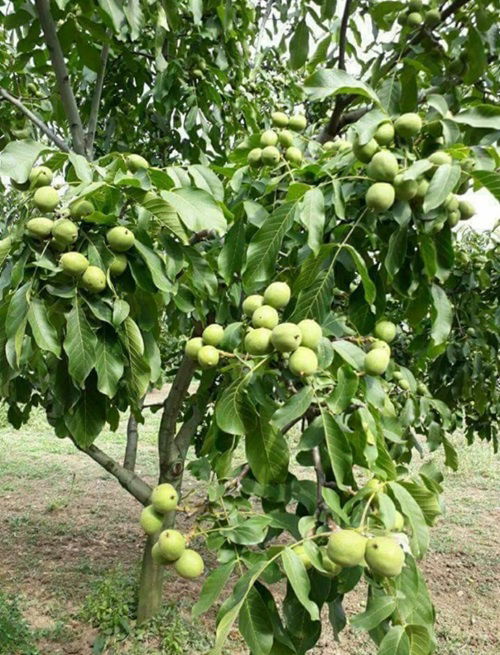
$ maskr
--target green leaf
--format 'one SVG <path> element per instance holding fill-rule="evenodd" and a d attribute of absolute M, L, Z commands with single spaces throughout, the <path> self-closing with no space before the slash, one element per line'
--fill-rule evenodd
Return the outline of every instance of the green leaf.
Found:
<path fill-rule="evenodd" d="M 309 614 L 313 621 L 319 620 L 319 611 L 317 606 L 309 597 L 311 590 L 310 580 L 305 567 L 300 558 L 295 554 L 291 548 L 286 548 L 282 551 L 281 556 L 285 573 L 292 587 L 296 597 Z"/>
<path fill-rule="evenodd" d="M 308 245 L 313 252 L 317 255 L 323 242 L 323 236 L 325 221 L 325 216 L 324 197 L 322 192 L 318 189 L 309 189 L 304 195 L 300 204 L 300 219 L 307 231 L 308 236 L 307 241 Z"/>
<path fill-rule="evenodd" d="M 410 655 L 410 643 L 403 626 L 399 625 L 395 625 L 390 628 L 380 643 L 377 655 Z"/>
<path fill-rule="evenodd" d="M 31 281 L 28 281 L 17 289 L 13 295 L 10 301 L 6 317 L 5 330 L 7 338 L 13 338 L 17 332 L 22 323 L 26 321 L 29 309 L 28 293 L 31 288 Z"/>
<path fill-rule="evenodd" d="M 346 244 L 342 244 L 342 249 L 347 251 L 350 255 L 359 274 L 363 285 L 365 298 L 368 304 L 372 304 L 376 297 L 376 288 L 368 273 L 368 270 L 365 261 L 355 248 Z"/>
<path fill-rule="evenodd" d="M 33 141 L 10 141 L 0 154 L 0 176 L 4 176 L 9 177 L 18 183 L 23 183 L 27 180 L 32 167 L 42 151 L 47 150 L 47 146 Z"/>
<path fill-rule="evenodd" d="M 460 178 L 461 170 L 459 165 L 444 164 L 438 167 L 432 178 L 423 203 L 423 211 L 427 212 L 438 207 L 443 204 L 447 197 L 453 190 L 456 186 Z"/>
<path fill-rule="evenodd" d="M 137 400 L 142 398 L 148 389 L 150 380 L 150 369 L 148 364 L 144 357 L 144 342 L 139 328 L 133 319 L 127 317 L 120 328 L 119 335 L 127 353 L 128 361 L 128 366 L 126 372 L 130 390 Z"/>
<path fill-rule="evenodd" d="M 413 163 L 409 168 L 402 172 L 402 180 L 415 180 L 421 176 L 424 173 L 432 168 L 433 164 L 427 159 L 418 160 Z"/>
<path fill-rule="evenodd" d="M 284 482 L 288 472 L 289 456 L 287 443 L 281 432 L 268 421 L 264 416 L 253 411 L 244 413 L 244 421 L 246 433 L 245 445 L 247 460 L 256 479 L 262 484 L 267 484 L 273 482 Z"/>
<path fill-rule="evenodd" d="M 359 378 L 350 366 L 342 365 L 337 371 L 337 383 L 333 392 L 327 397 L 326 401 L 329 409 L 332 414 L 340 414 L 348 407 L 358 388 L 359 382 Z"/>
<path fill-rule="evenodd" d="M 258 290 L 264 283 L 272 277 L 275 272 L 276 260 L 284 238 L 293 224 L 296 208 L 296 203 L 285 203 L 270 215 L 252 238 L 248 246 L 246 267 L 243 276 L 244 289 L 248 292 Z"/>
<path fill-rule="evenodd" d="M 348 365 L 357 370 L 362 370 L 364 366 L 365 352 L 358 346 L 348 341 L 342 340 L 332 341 L 332 347 Z"/>
<path fill-rule="evenodd" d="M 340 499 L 336 492 L 329 488 L 322 488 L 322 496 L 328 507 L 334 515 L 338 517 L 348 525 L 350 525 L 350 520 L 348 516 L 342 508 L 340 503 Z"/>
<path fill-rule="evenodd" d="M 394 598 L 389 596 L 377 596 L 370 598 L 367 608 L 363 613 L 358 614 L 350 619 L 350 623 L 353 627 L 367 631 L 373 630 L 376 627 L 386 619 L 391 616 L 396 608 L 396 602 Z"/>
<path fill-rule="evenodd" d="M 93 368 L 95 363 L 95 352 L 97 345 L 97 339 L 94 331 L 91 327 L 77 298 L 71 310 L 66 316 L 66 335 L 64 341 L 63 346 L 68 358 L 68 369 L 70 374 L 77 384 L 82 388 L 90 372 Z"/>
<path fill-rule="evenodd" d="M 430 290 L 432 299 L 431 316 L 432 321 L 431 334 L 434 344 L 439 345 L 446 341 L 451 330 L 453 319 L 453 308 L 444 290 L 433 283 Z"/>
<path fill-rule="evenodd" d="M 192 617 L 196 618 L 207 611 L 215 603 L 230 577 L 236 565 L 236 560 L 232 560 L 224 564 L 217 566 L 204 581 L 198 600 L 192 607 Z"/>
<path fill-rule="evenodd" d="M 293 395 L 280 407 L 275 411 L 271 418 L 271 422 L 276 428 L 281 430 L 288 424 L 304 415 L 311 403 L 314 396 L 314 392 L 313 388 L 309 386 L 305 386 L 297 393 Z"/>
<path fill-rule="evenodd" d="M 135 248 L 141 256 L 146 264 L 155 285 L 160 290 L 166 292 L 172 291 L 173 286 L 166 276 L 164 268 L 164 263 L 158 254 L 157 254 L 137 239 L 136 239 L 134 243 Z"/>
<path fill-rule="evenodd" d="M 244 401 L 244 396 L 243 392 L 248 381 L 247 377 L 242 377 L 231 383 L 223 392 L 219 397 L 215 409 L 215 415 L 217 424 L 221 430 L 230 434 L 241 435 L 245 435 L 245 427 L 243 413 L 245 409 L 243 405 Z"/>
<path fill-rule="evenodd" d="M 234 280 L 235 275 L 241 271 L 244 260 L 245 248 L 245 223 L 242 219 L 236 221 L 227 233 L 224 240 L 224 244 L 218 256 L 218 266 L 220 273 L 229 286 Z"/>
<path fill-rule="evenodd" d="M 352 472 L 351 474 L 353 461 L 351 449 L 348 441 L 343 431 L 329 412 L 322 411 L 321 414 L 326 443 L 332 469 L 334 473 L 336 482 L 340 489 L 346 489 L 346 482 L 351 482 Z"/>
<path fill-rule="evenodd" d="M 241 545 L 257 545 L 264 541 L 268 531 L 269 526 L 272 521 L 271 517 L 265 516 L 256 516 L 245 520 L 234 526 L 232 525 L 224 530 L 224 534 L 229 541 Z"/>
<path fill-rule="evenodd" d="M 28 322 L 31 328 L 34 339 L 41 350 L 51 352 L 57 357 L 59 357 L 61 350 L 60 340 L 56 328 L 50 322 L 46 306 L 41 300 L 36 298 L 31 302 L 28 314 Z"/>
<path fill-rule="evenodd" d="M 188 188 L 180 188 L 173 191 L 163 191 L 162 194 L 165 199 L 175 210 L 186 227 L 193 232 L 197 232 L 205 230 L 213 230 L 221 234 L 225 234 L 227 227 L 226 219 L 221 209 L 212 196 L 205 191 L 200 189 Z"/>
<path fill-rule="evenodd" d="M 12 241 L 8 236 L 0 241 L 0 270 L 4 264 L 10 253 L 12 246 Z"/>
<path fill-rule="evenodd" d="M 140 202 L 144 208 L 156 217 L 163 227 L 169 230 L 175 236 L 179 238 L 182 243 L 188 243 L 188 238 L 184 228 L 178 218 L 177 213 L 173 207 L 160 196 L 147 198 L 147 194 L 145 194 Z"/>
<path fill-rule="evenodd" d="M 306 63 L 309 50 L 309 30 L 305 20 L 300 20 L 289 43 L 290 57 L 290 67 L 292 70 L 296 70 L 302 67 Z"/>
<path fill-rule="evenodd" d="M 486 188 L 496 199 L 500 201 L 500 173 L 484 170 L 476 170 L 471 172 L 471 176 L 482 186 Z"/>
<path fill-rule="evenodd" d="M 71 435 L 80 447 L 88 447 L 100 433 L 106 421 L 106 401 L 104 396 L 92 386 L 84 390 L 75 406 L 64 416 L 65 424 Z"/>
<path fill-rule="evenodd" d="M 83 182 L 88 183 L 92 182 L 93 176 L 92 169 L 87 159 L 81 155 L 77 154 L 73 152 L 68 153 L 68 158 L 75 170 L 76 176 Z"/>
<path fill-rule="evenodd" d="M 480 104 L 471 109 L 462 112 L 450 118 L 450 120 L 460 124 L 465 124 L 471 127 L 493 130 L 500 130 L 500 107 L 488 104 Z"/>
<path fill-rule="evenodd" d="M 213 196 L 216 201 L 221 202 L 224 200 L 224 189 L 223 185 L 219 179 L 209 167 L 198 164 L 194 165 L 188 166 L 188 171 L 197 187 L 204 190 L 208 193 Z"/>
<path fill-rule="evenodd" d="M 420 559 L 424 556 L 429 544 L 429 533 L 423 513 L 420 507 L 411 494 L 402 486 L 396 482 L 389 482 L 388 485 L 402 512 L 410 524 L 412 531 L 410 539 L 412 550 L 415 556 Z"/>
<path fill-rule="evenodd" d="M 390 279 L 393 279 L 394 277 L 401 268 L 406 258 L 408 229 L 406 227 L 402 227 L 392 233 L 389 239 L 388 250 L 384 261 L 384 265 L 389 275 Z"/>
<path fill-rule="evenodd" d="M 418 236 L 419 251 L 424 265 L 424 270 L 428 278 L 431 279 L 436 275 L 437 269 L 437 254 L 435 242 L 433 236 L 425 233 L 420 233 Z"/>
<path fill-rule="evenodd" d="M 368 85 L 363 82 L 356 79 L 342 70 L 330 69 L 325 69 L 317 71 L 305 80 L 304 85 L 304 90 L 309 96 L 311 100 L 323 100 L 328 97 L 340 94 L 350 94 L 359 95 L 367 98 L 379 105 L 380 101 L 373 89 Z"/>
<path fill-rule="evenodd" d="M 431 640 L 428 629 L 423 625 L 415 625 L 406 625 L 405 630 L 410 642 L 410 655 L 429 655 L 433 652 L 433 648 L 431 646 Z"/>
<path fill-rule="evenodd" d="M 119 341 L 106 333 L 99 333 L 97 343 L 95 354 L 95 368 L 98 380 L 97 386 L 99 391 L 110 398 L 114 397 L 117 391 L 119 381 L 122 377 L 124 372 L 123 353 Z"/>
<path fill-rule="evenodd" d="M 257 590 L 253 587 L 242 605 L 239 615 L 239 629 L 242 635 L 250 649 L 252 655 L 269 655 L 274 642 L 273 632 L 273 628 L 267 607 Z"/>
<path fill-rule="evenodd" d="M 470 24 L 468 28 L 468 37 L 465 46 L 467 55 L 467 64 L 463 79 L 465 84 L 470 85 L 478 81 L 487 68 L 488 64 L 486 45 L 486 41 L 476 27 Z"/>

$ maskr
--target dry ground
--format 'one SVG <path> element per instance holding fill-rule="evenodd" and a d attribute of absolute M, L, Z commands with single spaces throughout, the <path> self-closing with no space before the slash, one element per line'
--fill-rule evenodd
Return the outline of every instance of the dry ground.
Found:
<path fill-rule="evenodd" d="M 208 651 L 213 627 L 213 614 L 191 625 L 188 613 L 202 583 L 189 583 L 171 576 L 165 591 L 166 613 L 163 624 L 147 632 L 134 631 L 121 641 L 106 638 L 95 624 L 99 615 L 101 627 L 129 597 L 136 564 L 140 556 L 143 538 L 137 522 L 140 507 L 108 474 L 64 440 L 56 439 L 40 414 L 18 433 L 7 427 L 0 428 L 0 604 L 7 594 L 14 595 L 27 643 L 19 655 L 91 655 L 97 653 L 140 655 L 200 655 Z M 447 478 L 445 497 L 447 512 L 432 533 L 432 547 L 424 566 L 438 612 L 438 655 L 493 655 L 500 652 L 499 620 L 500 582 L 498 527 L 500 516 L 500 468 L 488 445 L 478 444 L 470 448 L 461 445 L 461 470 Z M 371 655 L 376 651 L 371 643 L 346 629 L 340 645 L 333 643 L 327 630 L 312 655 Z M 137 471 L 153 484 L 156 477 L 154 436 L 159 417 L 151 416 L 142 432 Z M 98 445 L 120 460 L 123 453 L 123 431 L 100 436 Z M 361 594 L 348 598 L 348 612 L 360 611 L 363 601 Z M 0 655 L 17 655 L 2 648 L 2 610 L 0 605 Z M 243 647 L 233 643 L 231 653 L 247 653 Z M 194 484 L 188 475 L 187 486 Z M 13 616 L 9 609 L 4 615 Z"/>

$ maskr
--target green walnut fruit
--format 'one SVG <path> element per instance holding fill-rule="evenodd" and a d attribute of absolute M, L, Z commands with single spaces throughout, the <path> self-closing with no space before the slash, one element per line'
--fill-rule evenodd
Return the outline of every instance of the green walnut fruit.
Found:
<path fill-rule="evenodd" d="M 393 181 L 397 174 L 399 169 L 398 161 L 394 155 L 389 150 L 383 150 L 374 154 L 367 168 L 367 175 L 375 180 L 389 182 Z"/>
<path fill-rule="evenodd" d="M 298 148 L 294 146 L 291 146 L 286 149 L 285 156 L 286 160 L 293 164 L 298 165 L 302 162 L 303 158 L 302 151 Z"/>
<path fill-rule="evenodd" d="M 400 200 L 408 201 L 415 197 L 417 193 L 418 187 L 418 182 L 415 180 L 404 180 L 402 175 L 397 175 L 394 179 L 394 186 L 396 197 Z"/>
<path fill-rule="evenodd" d="M 36 238 L 41 239 L 46 239 L 52 235 L 52 230 L 54 223 L 51 219 L 44 217 L 40 217 L 38 218 L 34 218 L 29 220 L 26 225 L 26 229 L 29 235 Z"/>
<path fill-rule="evenodd" d="M 352 149 L 352 143 L 346 139 L 338 139 L 336 142 L 338 151 L 341 152 L 345 152 L 353 150 Z"/>
<path fill-rule="evenodd" d="M 429 389 L 428 388 L 426 384 L 422 382 L 419 382 L 417 385 L 417 390 L 420 394 L 425 395 L 430 395 Z"/>
<path fill-rule="evenodd" d="M 399 385 L 402 390 L 407 391 L 410 389 L 410 385 L 407 379 L 402 379 L 399 381 Z"/>
<path fill-rule="evenodd" d="M 178 498 L 178 493 L 172 485 L 168 483 L 164 483 L 159 485 L 158 485 L 153 489 L 150 500 L 155 510 L 160 513 L 164 513 L 172 511 L 177 508 Z"/>
<path fill-rule="evenodd" d="M 365 198 L 366 205 L 371 209 L 377 212 L 382 212 L 388 210 L 394 204 L 395 198 L 395 189 L 391 184 L 383 182 L 377 182 L 369 187 L 366 193 Z"/>
<path fill-rule="evenodd" d="M 113 277 L 117 277 L 123 274 L 127 268 L 128 262 L 127 257 L 123 254 L 118 253 L 114 255 L 113 259 L 109 267 L 110 275 Z"/>
<path fill-rule="evenodd" d="M 291 130 L 298 132 L 302 131 L 306 128 L 307 124 L 307 118 L 303 115 L 294 115 L 289 119 L 288 126 Z"/>
<path fill-rule="evenodd" d="M 166 560 L 170 562 L 176 561 L 182 555 L 185 550 L 185 538 L 179 531 L 172 529 L 168 529 L 161 532 L 158 538 L 159 551 Z"/>
<path fill-rule="evenodd" d="M 460 213 L 458 210 L 454 210 L 447 213 L 447 223 L 450 227 L 454 227 L 459 223 L 460 219 Z"/>
<path fill-rule="evenodd" d="M 128 229 L 122 226 L 116 226 L 108 231 L 106 235 L 106 239 L 110 248 L 114 251 L 119 252 L 124 252 L 130 249 L 133 245 L 135 241 L 134 233 Z"/>
<path fill-rule="evenodd" d="M 423 17 L 421 13 L 417 12 L 412 12 L 407 16 L 406 23 L 409 27 L 414 27 L 416 28 L 421 26 L 423 21 Z"/>
<path fill-rule="evenodd" d="M 356 141 L 353 145 L 353 152 L 358 160 L 364 163 L 369 163 L 374 155 L 379 149 L 379 145 L 377 141 L 373 138 L 365 144 L 361 145 Z"/>
<path fill-rule="evenodd" d="M 384 348 L 377 348 L 370 351 L 365 355 L 364 362 L 364 368 L 366 373 L 373 376 L 382 375 L 386 370 L 390 361 L 390 351 Z"/>
<path fill-rule="evenodd" d="M 95 211 L 94 205 L 88 200 L 84 199 L 80 199 L 75 201 L 69 206 L 70 216 L 74 218 L 79 219 L 83 218 L 91 214 Z"/>
<path fill-rule="evenodd" d="M 400 574 L 404 565 L 405 559 L 404 552 L 397 542 L 392 537 L 377 537 L 369 540 L 366 545 L 365 558 L 366 562 L 371 570 L 377 574 L 386 577 L 394 577 Z"/>
<path fill-rule="evenodd" d="M 294 136 L 292 132 L 288 130 L 282 130 L 278 135 L 278 140 L 280 144 L 281 145 L 285 147 L 291 147 L 293 144 L 294 140 Z"/>
<path fill-rule="evenodd" d="M 262 306 L 264 302 L 264 299 L 262 295 L 254 294 L 247 297 L 243 302 L 242 307 L 243 313 L 247 316 L 251 318 L 256 309 Z"/>
<path fill-rule="evenodd" d="M 326 547 L 321 550 L 321 556 L 323 568 L 327 571 L 329 577 L 335 577 L 340 574 L 342 570 L 342 566 L 332 561 L 328 556 Z"/>
<path fill-rule="evenodd" d="M 367 541 L 365 537 L 353 530 L 344 529 L 335 532 L 329 538 L 327 548 L 327 555 L 331 561 L 343 567 L 353 567 L 362 563 L 365 554 L 365 550 Z"/>
<path fill-rule="evenodd" d="M 322 337 L 322 328 L 317 322 L 311 319 L 304 319 L 298 323 L 298 327 L 302 335 L 301 345 L 316 351 Z"/>
<path fill-rule="evenodd" d="M 437 26 L 441 21 L 441 12 L 437 9 L 430 9 L 425 12 L 424 17 L 424 24 L 428 27 L 432 28 Z"/>
<path fill-rule="evenodd" d="M 420 180 L 418 180 L 417 192 L 415 195 L 415 199 L 419 201 L 423 200 L 425 197 L 429 188 L 429 181 L 424 178 Z"/>
<path fill-rule="evenodd" d="M 381 124 L 377 129 L 373 137 L 378 144 L 383 146 L 391 144 L 394 139 L 395 131 L 392 122 L 388 121 Z"/>
<path fill-rule="evenodd" d="M 372 342 L 369 349 L 370 351 L 379 348 L 384 348 L 389 350 L 390 353 L 390 347 L 386 341 L 380 339 L 376 339 L 376 340 Z"/>
<path fill-rule="evenodd" d="M 459 200 L 455 194 L 451 193 L 450 193 L 443 204 L 444 208 L 448 211 L 455 211 L 459 210 Z"/>
<path fill-rule="evenodd" d="M 262 327 L 261 328 L 251 329 L 246 335 L 244 341 L 244 346 L 247 353 L 254 356 L 258 356 L 267 354 L 272 351 L 271 337 L 272 331 L 266 328 Z"/>
<path fill-rule="evenodd" d="M 152 559 L 158 564 L 162 566 L 166 566 L 170 564 L 171 564 L 161 553 L 158 542 L 152 546 L 151 553 Z"/>
<path fill-rule="evenodd" d="M 475 209 L 473 205 L 465 199 L 460 199 L 458 209 L 460 213 L 461 220 L 467 220 L 471 218 L 475 213 Z"/>
<path fill-rule="evenodd" d="M 439 150 L 429 155 L 428 159 L 434 166 L 434 168 L 443 165 L 452 163 L 452 157 L 447 153 L 443 151 Z"/>
<path fill-rule="evenodd" d="M 310 348 L 299 346 L 290 356 L 288 362 L 288 367 L 292 374 L 300 377 L 313 375 L 318 370 L 318 360 L 315 352 Z"/>
<path fill-rule="evenodd" d="M 219 362 L 219 352 L 214 346 L 208 345 L 203 345 L 199 350 L 197 356 L 197 360 L 201 367 L 205 369 L 215 367 Z"/>
<path fill-rule="evenodd" d="M 370 495 L 377 494 L 382 491 L 384 487 L 384 483 L 376 478 L 372 478 L 372 479 L 368 481 L 365 487 L 369 492 Z"/>
<path fill-rule="evenodd" d="M 149 168 L 149 164 L 146 159 L 139 155 L 135 154 L 129 154 L 125 159 L 125 163 L 129 171 L 133 172 L 137 172 L 139 170 L 144 170 Z"/>
<path fill-rule="evenodd" d="M 289 285 L 283 282 L 273 282 L 265 289 L 264 296 L 264 304 L 279 309 L 284 308 L 290 300 L 291 296 L 291 291 Z"/>
<path fill-rule="evenodd" d="M 312 566 L 312 562 L 310 558 L 305 549 L 304 545 L 298 545 L 294 547 L 293 546 L 292 550 L 297 557 L 301 560 L 303 564 L 306 569 L 310 569 Z"/>
<path fill-rule="evenodd" d="M 141 513 L 140 518 L 140 523 L 142 528 L 147 535 L 152 535 L 161 530 L 163 522 L 163 516 L 155 510 L 155 508 L 151 505 L 144 507 Z"/>
<path fill-rule="evenodd" d="M 193 360 L 197 360 L 199 351 L 203 346 L 203 341 L 201 337 L 195 337 L 188 340 L 185 346 L 185 354 Z"/>
<path fill-rule="evenodd" d="M 403 374 L 399 371 L 395 371 L 394 373 L 393 371 L 393 378 L 398 381 L 402 379 L 403 378 Z"/>
<path fill-rule="evenodd" d="M 52 235 L 57 241 L 63 245 L 69 245 L 75 243 L 78 237 L 78 227 L 72 221 L 62 218 L 55 221 L 52 230 Z"/>
<path fill-rule="evenodd" d="M 189 580 L 197 578 L 203 574 L 204 570 L 204 563 L 202 557 L 195 551 L 191 549 L 186 549 L 175 563 L 174 567 L 179 576 Z"/>
<path fill-rule="evenodd" d="M 390 321 L 384 320 L 377 322 L 374 329 L 374 333 L 377 338 L 387 343 L 391 343 L 396 336 L 397 330 L 396 325 Z"/>
<path fill-rule="evenodd" d="M 272 166 L 276 165 L 280 159 L 280 153 L 278 149 L 274 146 L 266 146 L 262 151 L 262 160 L 265 165 Z"/>
<path fill-rule="evenodd" d="M 422 0 L 410 0 L 408 4 L 408 11 L 412 12 L 413 11 L 419 11 L 423 8 L 423 4 Z"/>
<path fill-rule="evenodd" d="M 105 289 L 106 285 L 106 276 L 104 272 L 99 268 L 95 266 L 88 266 L 88 267 L 83 274 L 81 280 L 82 286 L 90 292 L 95 293 L 101 292 Z"/>
<path fill-rule="evenodd" d="M 58 191 L 52 187 L 48 186 L 38 187 L 33 196 L 33 203 L 36 207 L 42 211 L 53 211 L 58 205 L 60 201 Z"/>
<path fill-rule="evenodd" d="M 65 273 L 74 276 L 81 276 L 89 267 L 89 261 L 85 256 L 78 252 L 67 252 L 61 256 L 59 262 L 61 267 Z"/>
<path fill-rule="evenodd" d="M 338 142 L 332 141 L 328 141 L 323 144 L 323 149 L 327 152 L 336 152 L 338 149 Z"/>
<path fill-rule="evenodd" d="M 299 327 L 293 323 L 281 323 L 272 330 L 271 342 L 275 349 L 280 352 L 291 352 L 296 350 L 301 345 L 302 337 L 302 333 Z"/>
<path fill-rule="evenodd" d="M 264 147 L 269 146 L 275 146 L 278 142 L 278 134 L 274 130 L 268 129 L 270 130 L 265 130 L 262 134 L 260 138 L 260 145 Z"/>
<path fill-rule="evenodd" d="M 248 164 L 252 167 L 259 167 L 262 163 L 262 148 L 254 148 L 248 153 L 247 160 Z"/>
<path fill-rule="evenodd" d="M 273 112 L 271 115 L 271 119 L 274 126 L 282 128 L 287 126 L 289 122 L 288 116 L 283 112 Z"/>
<path fill-rule="evenodd" d="M 252 315 L 252 323 L 255 328 L 263 327 L 272 330 L 279 322 L 279 317 L 278 313 L 275 308 L 268 305 L 263 305 L 256 309 Z"/>
<path fill-rule="evenodd" d="M 33 167 L 30 172 L 29 176 L 29 180 L 31 188 L 38 188 L 43 186 L 47 186 L 51 184 L 53 179 L 53 173 L 48 167 L 44 166 L 37 167 Z"/>
<path fill-rule="evenodd" d="M 397 118 L 394 124 L 395 130 L 398 135 L 407 138 L 416 137 L 421 132 L 423 124 L 419 115 L 412 112 L 403 114 Z"/>
<path fill-rule="evenodd" d="M 214 323 L 206 327 L 202 333 L 202 337 L 204 344 L 214 346 L 218 346 L 222 342 L 224 335 L 224 328 L 218 324 Z"/>
<path fill-rule="evenodd" d="M 396 510 L 392 529 L 397 532 L 400 532 L 404 530 L 405 522 L 404 517 L 400 512 Z"/>

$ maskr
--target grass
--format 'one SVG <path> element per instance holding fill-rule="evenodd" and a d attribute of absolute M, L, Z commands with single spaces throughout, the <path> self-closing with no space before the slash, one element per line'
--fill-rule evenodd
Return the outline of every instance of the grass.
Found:
<path fill-rule="evenodd" d="M 201 582 L 187 583 L 169 575 L 162 615 L 141 629 L 135 625 L 136 570 L 144 540 L 138 526 L 139 504 L 124 492 L 109 474 L 76 450 L 68 440 L 56 438 L 41 412 L 35 412 L 22 431 L 12 431 L 0 410 L 0 521 L 3 527 L 0 555 L 0 655 L 53 655 L 95 653 L 137 655 L 206 655 L 214 630 L 214 615 L 205 616 L 194 625 L 190 622 L 190 607 L 197 598 Z M 457 437 L 454 442 L 460 448 L 460 470 L 445 479 L 444 513 L 431 533 L 431 549 L 423 565 L 438 611 L 438 655 L 489 655 L 500 650 L 496 627 L 498 623 L 496 590 L 499 584 L 498 549 L 496 538 L 500 476 L 498 462 L 487 443 L 465 447 Z M 375 649 L 367 637 L 348 628 L 336 646 L 327 627 L 312 655 L 373 655 Z M 155 482 L 157 471 L 155 440 L 159 417 L 152 414 L 140 429 L 140 447 L 136 471 L 149 482 Z M 125 420 L 116 433 L 104 432 L 96 444 L 119 461 L 123 457 Z M 357 593 L 347 596 L 347 613 L 351 615 L 361 610 L 365 599 Z M 241 655 L 247 652 L 232 642 L 232 654 Z M 186 488 L 193 488 L 197 483 L 187 474 Z"/>

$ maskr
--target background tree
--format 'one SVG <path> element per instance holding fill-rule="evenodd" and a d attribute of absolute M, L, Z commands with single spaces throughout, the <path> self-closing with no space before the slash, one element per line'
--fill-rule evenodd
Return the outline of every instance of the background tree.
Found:
<path fill-rule="evenodd" d="M 442 474 L 432 464 L 410 469 L 415 451 L 443 447 L 450 467 L 458 458 L 446 436 L 457 424 L 467 386 L 467 434 L 493 438 L 499 391 L 487 384 L 480 400 L 465 381 L 470 359 L 466 342 L 458 360 L 448 345 L 455 324 L 461 335 L 474 326 L 474 351 L 494 367 L 498 322 L 485 275 L 495 282 L 493 257 L 477 283 L 486 290 L 473 300 L 486 319 L 479 321 L 466 298 L 477 282 L 454 263 L 453 192 L 463 193 L 472 181 L 498 194 L 496 142 L 499 122 L 495 12 L 490 3 L 450 2 L 439 8 L 399 2 L 345 2 L 340 15 L 335 3 L 124 3 L 37 2 L 12 4 L 2 17 L 1 121 L 6 133 L 0 173 L 22 189 L 16 219 L 1 244 L 2 390 L 13 426 L 21 426 L 33 406 L 43 405 L 58 437 L 69 437 L 141 502 L 147 505 L 152 491 L 130 468 L 136 443 L 132 424 L 126 466 L 121 466 L 92 443 L 106 423 L 117 428 L 120 413 L 129 409 L 138 421 L 145 391 L 162 381 L 164 368 L 174 376 L 159 428 L 159 478 L 180 490 L 187 451 L 194 444 L 198 458 L 190 467 L 207 491 L 207 502 L 197 508 L 198 528 L 222 562 L 206 582 L 196 614 L 209 608 L 237 566 L 242 578 L 220 611 L 216 647 L 218 653 L 236 619 L 252 653 L 306 653 L 320 635 L 319 609 L 327 603 L 336 634 L 344 624 L 342 597 L 359 582 L 363 567 L 326 570 L 322 548 L 336 525 L 390 534 L 400 513 L 409 551 L 404 572 L 393 581 L 370 567 L 368 610 L 353 621 L 370 632 L 382 651 L 433 651 L 432 606 L 415 561 L 425 554 L 430 524 L 438 514 Z M 263 291 L 276 275 L 292 287 L 292 299 L 283 313 L 287 322 L 313 319 L 321 324 L 323 337 L 317 354 L 320 373 L 311 380 L 295 374 L 275 354 L 257 358 L 244 353 L 243 296 Z M 262 145 L 260 130 L 270 125 L 266 113 L 276 104 L 289 110 L 303 101 L 311 124 L 304 135 L 283 136 L 276 166 L 248 167 L 247 157 Z M 196 335 L 213 320 L 225 326 L 221 367 L 197 368 L 194 360 L 163 347 L 165 322 L 169 343 Z M 57 220 L 78 220 L 76 241 L 66 243 L 102 272 L 69 279 L 59 252 L 60 239 L 29 220 L 55 208 Z M 401 326 L 383 381 L 367 368 L 366 355 L 376 323 L 385 316 Z M 381 145 L 393 150 L 401 184 L 420 190 L 411 202 L 401 191 L 394 206 L 369 187 L 395 181 L 367 161 Z M 161 603 L 161 568 L 152 555 L 153 535 L 147 539 L 141 579 L 139 619 L 153 615 Z M 111 273 L 120 248 L 106 233 L 118 224 L 136 234 L 121 276 Z M 290 470 L 286 434 L 301 422 L 298 462 L 314 473 L 301 479 Z M 55 207 L 40 181 L 36 163 L 47 166 L 61 190 Z M 273 584 L 287 577 L 287 590 L 281 618 L 272 595 Z M 397 118 L 419 111 L 413 139 Z M 239 442 L 244 442 L 248 465 L 234 467 L 231 461 Z M 304 552 L 269 545 L 276 538 L 304 546 Z M 474 364 L 475 390 L 491 371 Z M 147 156 L 152 165 L 124 154 L 132 150 Z M 173 526 L 174 512 L 166 513 L 164 527 Z M 277 63 L 287 50 L 289 68 Z"/>

